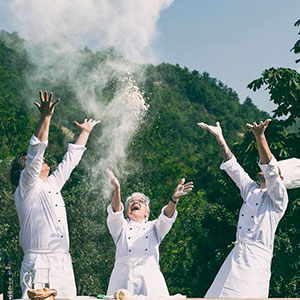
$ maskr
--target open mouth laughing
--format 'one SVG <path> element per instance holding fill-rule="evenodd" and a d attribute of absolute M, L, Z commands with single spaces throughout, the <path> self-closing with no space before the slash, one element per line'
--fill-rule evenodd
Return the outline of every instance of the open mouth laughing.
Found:
<path fill-rule="evenodd" d="M 140 205 L 137 203 L 133 203 L 131 207 L 131 211 L 133 211 L 138 210 L 136 211 L 140 210 Z"/>

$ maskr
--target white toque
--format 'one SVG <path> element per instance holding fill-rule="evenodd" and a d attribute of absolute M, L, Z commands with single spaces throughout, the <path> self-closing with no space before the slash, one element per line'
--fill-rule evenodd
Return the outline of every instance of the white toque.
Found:
<path fill-rule="evenodd" d="M 278 165 L 281 171 L 282 177 L 283 175 L 283 180 L 284 184 L 287 189 L 292 189 L 300 187 L 300 159 L 296 158 L 291 158 L 284 160 L 278 161 Z"/>

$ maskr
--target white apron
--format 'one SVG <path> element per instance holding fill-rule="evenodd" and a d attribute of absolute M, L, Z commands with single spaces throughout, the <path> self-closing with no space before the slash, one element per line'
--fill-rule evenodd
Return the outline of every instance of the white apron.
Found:
<path fill-rule="evenodd" d="M 234 247 L 223 264 L 210 288 L 206 293 L 205 298 L 268 298 L 270 275 L 271 277 L 271 269 L 272 252 L 268 249 L 262 247 L 256 243 L 237 241 Z"/>
<path fill-rule="evenodd" d="M 23 279 L 24 273 L 37 268 L 49 268 L 49 287 L 57 290 L 57 298 L 72 298 L 76 297 L 76 288 L 73 270 L 71 257 L 69 252 L 61 250 L 56 251 L 52 251 L 49 249 L 42 250 L 40 249 L 33 249 L 26 251 L 21 267 L 20 276 L 20 283 L 22 290 L 22 298 L 28 298 L 27 293 L 28 288 L 24 285 Z"/>
<path fill-rule="evenodd" d="M 158 264 L 153 257 L 123 257 L 116 260 L 111 276 L 107 293 L 107 295 L 113 295 L 116 290 L 121 289 L 126 289 L 134 295 L 147 295 L 153 297 L 168 297 L 169 295 L 166 283 L 162 273 Z"/>

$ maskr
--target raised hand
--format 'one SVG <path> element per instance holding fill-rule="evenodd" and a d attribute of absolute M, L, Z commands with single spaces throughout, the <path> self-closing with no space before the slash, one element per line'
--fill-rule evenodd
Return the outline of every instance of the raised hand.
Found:
<path fill-rule="evenodd" d="M 264 134 L 265 131 L 268 126 L 268 125 L 271 121 L 271 119 L 266 119 L 263 123 L 262 121 L 258 124 L 255 123 L 255 122 L 252 124 L 247 123 L 246 126 L 251 129 L 251 130 L 255 136 L 259 136 Z"/>
<path fill-rule="evenodd" d="M 196 124 L 198 125 L 198 126 L 203 129 L 208 131 L 216 137 L 217 137 L 217 138 L 222 136 L 222 129 L 219 122 L 216 122 L 216 126 L 212 126 L 202 122 Z"/>
<path fill-rule="evenodd" d="M 39 110 L 41 114 L 41 117 L 44 118 L 48 116 L 50 117 L 52 116 L 54 112 L 54 108 L 56 104 L 61 100 L 57 98 L 55 102 L 54 103 L 52 102 L 53 98 L 53 92 L 50 93 L 50 97 L 49 98 L 48 93 L 45 89 L 44 95 L 42 90 L 40 90 L 39 93 L 41 102 L 40 103 L 36 101 L 34 104 Z"/>
<path fill-rule="evenodd" d="M 98 121 L 92 119 L 86 120 L 88 119 L 84 119 L 84 122 L 81 124 L 76 121 L 73 121 L 75 125 L 76 124 L 82 131 L 85 131 L 89 133 L 93 130 L 94 126 L 101 122 L 100 120 Z"/>
<path fill-rule="evenodd" d="M 194 188 L 193 183 L 194 182 L 189 182 L 185 184 L 185 178 L 182 178 L 180 181 L 180 182 L 176 188 L 172 196 L 172 199 L 177 202 L 178 198 L 187 194 Z"/>
<path fill-rule="evenodd" d="M 112 171 L 108 168 L 106 170 L 106 174 L 107 174 L 110 180 L 110 182 L 115 188 L 119 188 L 120 186 L 118 179 L 117 179 Z"/>

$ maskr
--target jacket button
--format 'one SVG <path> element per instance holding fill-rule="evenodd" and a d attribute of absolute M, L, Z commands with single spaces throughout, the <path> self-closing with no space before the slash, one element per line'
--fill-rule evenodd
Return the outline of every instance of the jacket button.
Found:
<path fill-rule="evenodd" d="M 247 230 L 250 231 L 250 228 Z"/>
<path fill-rule="evenodd" d="M 55 204 L 56 207 L 59 205 Z"/>
<path fill-rule="evenodd" d="M 255 204 L 258 205 L 258 203 Z"/>
<path fill-rule="evenodd" d="M 51 191 L 48 192 L 51 193 Z"/>
<path fill-rule="evenodd" d="M 148 236 L 145 237 L 148 238 Z"/>
<path fill-rule="evenodd" d="M 130 239 L 130 237 L 127 238 Z"/>
<path fill-rule="evenodd" d="M 63 238 L 63 235 L 61 235 L 61 238 Z"/>
<path fill-rule="evenodd" d="M 239 229 L 241 229 L 241 226 L 239 226 Z"/>
<path fill-rule="evenodd" d="M 244 214 L 241 215 L 244 216 Z"/>
<path fill-rule="evenodd" d="M 254 216 L 251 216 L 251 218 L 254 218 Z"/>
<path fill-rule="evenodd" d="M 132 230 L 132 228 L 129 229 Z"/>
<path fill-rule="evenodd" d="M 131 252 L 131 250 L 128 251 Z"/>
<path fill-rule="evenodd" d="M 58 194 L 58 192 L 55 193 Z"/>
<path fill-rule="evenodd" d="M 142 229 L 145 230 L 145 228 Z"/>
<path fill-rule="evenodd" d="M 149 250 L 147 249 L 146 247 L 145 251 Z"/>
<path fill-rule="evenodd" d="M 60 222 L 60 220 L 57 221 Z"/>

